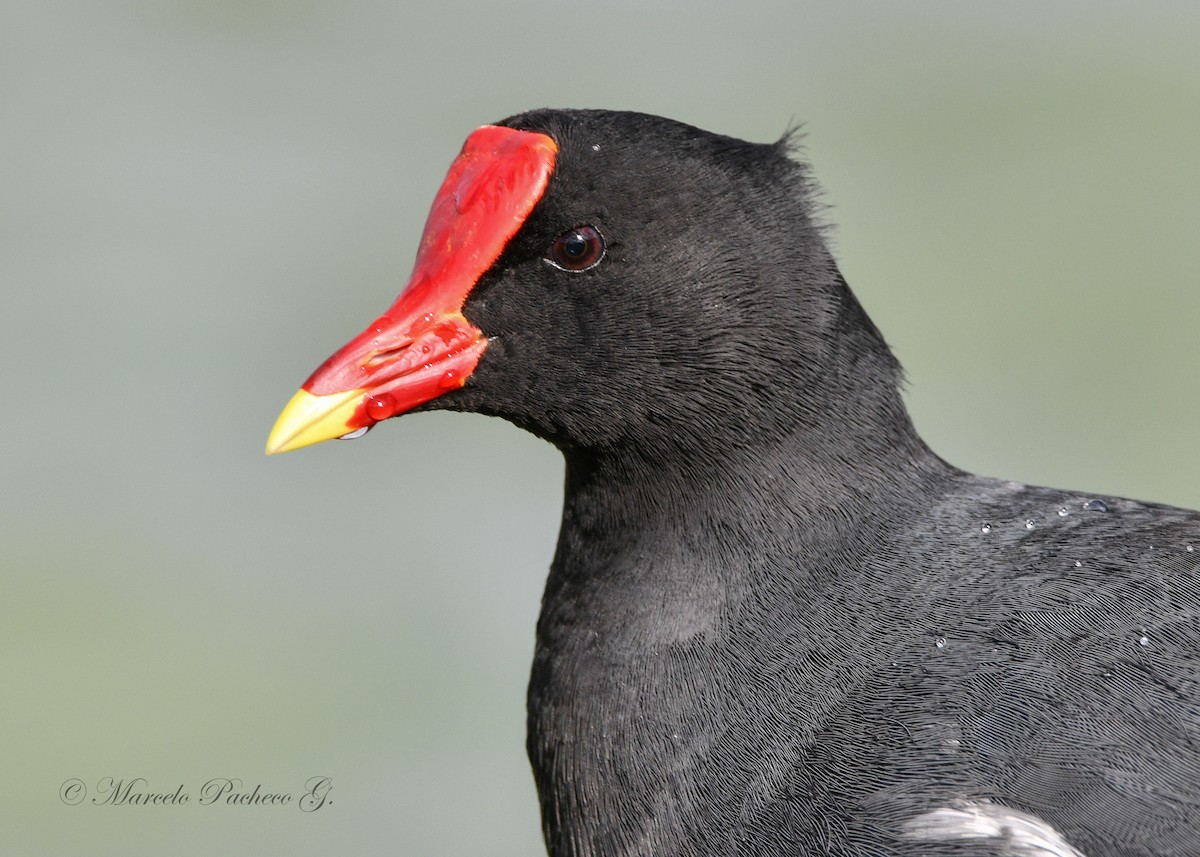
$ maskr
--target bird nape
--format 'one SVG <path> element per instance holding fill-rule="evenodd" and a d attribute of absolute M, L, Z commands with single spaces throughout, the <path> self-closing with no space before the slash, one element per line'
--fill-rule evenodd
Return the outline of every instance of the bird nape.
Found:
<path fill-rule="evenodd" d="M 542 605 L 528 699 L 528 745 L 551 855 L 1040 855 L 1194 857 L 1200 853 L 1200 550 L 1200 514 L 1170 507 L 999 481 L 962 472 L 939 459 L 917 436 L 899 395 L 900 366 L 843 280 L 815 222 L 810 181 L 788 143 L 752 144 L 661 118 L 626 112 L 539 109 L 472 132 L 433 202 L 410 282 L 389 310 L 320 367 L 286 407 L 269 438 L 268 453 L 362 433 L 388 416 L 438 407 L 501 416 L 557 445 L 567 461 L 562 526 Z"/>

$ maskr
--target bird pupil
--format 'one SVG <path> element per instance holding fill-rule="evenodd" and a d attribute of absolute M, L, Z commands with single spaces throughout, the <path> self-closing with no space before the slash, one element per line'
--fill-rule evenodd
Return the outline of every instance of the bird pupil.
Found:
<path fill-rule="evenodd" d="M 574 233 L 564 241 L 564 250 L 567 255 L 574 258 L 584 255 L 587 249 L 587 240 L 579 233 Z"/>

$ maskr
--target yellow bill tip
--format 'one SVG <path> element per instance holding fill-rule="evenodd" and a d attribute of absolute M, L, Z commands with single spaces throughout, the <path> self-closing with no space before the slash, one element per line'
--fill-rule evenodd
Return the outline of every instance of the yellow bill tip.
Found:
<path fill-rule="evenodd" d="M 297 392 L 283 409 L 270 434 L 266 446 L 266 455 L 282 453 L 346 435 L 354 429 L 347 425 L 366 390 L 356 389 L 341 393 L 317 396 L 302 389 Z"/>

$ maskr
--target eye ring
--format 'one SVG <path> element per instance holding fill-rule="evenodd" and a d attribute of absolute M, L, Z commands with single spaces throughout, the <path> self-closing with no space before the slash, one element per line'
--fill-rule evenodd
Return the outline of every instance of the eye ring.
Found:
<path fill-rule="evenodd" d="M 550 264 L 566 272 L 577 273 L 594 268 L 604 257 L 606 249 L 604 238 L 595 227 L 590 225 L 583 225 L 564 232 L 553 241 L 543 258 Z"/>

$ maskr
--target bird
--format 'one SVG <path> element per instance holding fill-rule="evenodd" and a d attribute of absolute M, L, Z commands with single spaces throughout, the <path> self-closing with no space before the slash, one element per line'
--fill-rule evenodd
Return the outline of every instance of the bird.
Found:
<path fill-rule="evenodd" d="M 471 132 L 434 198 L 409 283 L 388 310 L 317 369 L 286 406 L 268 439 L 269 454 L 365 433 L 385 418 L 439 408 L 501 417 L 558 447 L 566 464 L 561 526 L 541 605 L 527 699 L 529 754 L 550 856 L 702 855 L 894 857 L 1195 857 L 1200 854 L 1200 513 L 1153 503 L 1022 484 L 968 473 L 943 460 L 918 436 L 903 401 L 901 365 L 838 270 L 812 174 L 791 131 L 773 143 L 746 142 L 657 116 L 623 111 L 538 108 Z"/>

